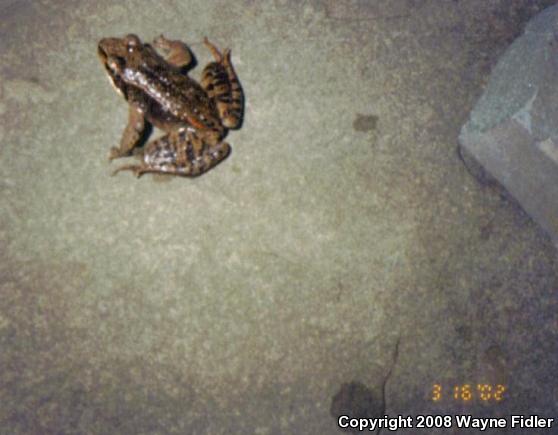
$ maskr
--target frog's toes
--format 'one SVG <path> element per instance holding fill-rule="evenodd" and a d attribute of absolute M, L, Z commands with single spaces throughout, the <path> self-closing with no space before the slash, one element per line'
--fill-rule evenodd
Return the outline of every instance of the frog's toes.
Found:
<path fill-rule="evenodd" d="M 159 36 L 154 39 L 153 44 L 155 47 L 160 48 L 168 48 L 168 45 L 170 41 L 165 38 L 163 34 L 160 34 Z"/>
<path fill-rule="evenodd" d="M 207 37 L 204 37 L 203 44 L 209 49 L 216 61 L 216 62 L 221 63 L 223 58 L 223 57 L 219 50 L 214 44 L 209 41 Z"/>
<path fill-rule="evenodd" d="M 118 158 L 122 157 L 122 155 L 121 150 L 117 147 L 111 147 L 111 148 L 108 155 L 108 160 L 111 161 Z"/>
<path fill-rule="evenodd" d="M 223 55 L 222 64 L 227 68 L 232 68 L 231 53 L 231 49 L 228 48 L 224 51 Z"/>
<path fill-rule="evenodd" d="M 146 170 L 143 166 L 130 164 L 131 165 L 125 165 L 120 167 L 116 169 L 112 172 L 111 176 L 115 176 L 118 173 L 122 171 L 132 171 L 134 175 L 138 178 L 141 177 L 142 174 L 146 172 Z"/>

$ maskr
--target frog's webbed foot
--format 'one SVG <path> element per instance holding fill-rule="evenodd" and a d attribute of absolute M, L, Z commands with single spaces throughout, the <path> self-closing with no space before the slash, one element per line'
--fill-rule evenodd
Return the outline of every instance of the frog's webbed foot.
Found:
<path fill-rule="evenodd" d="M 166 57 L 165 60 L 169 63 L 179 68 L 186 68 L 194 66 L 194 58 L 190 50 L 183 42 L 176 40 L 168 40 L 162 34 L 154 40 L 153 45 L 165 53 Z"/>
<path fill-rule="evenodd" d="M 231 48 L 225 48 L 222 54 L 219 49 L 205 37 L 203 42 L 210 51 L 215 59 L 216 62 L 223 65 L 225 68 L 232 67 L 231 58 Z"/>
<path fill-rule="evenodd" d="M 216 62 L 221 63 L 223 60 L 223 56 L 219 50 L 214 44 L 209 41 L 207 37 L 204 37 L 204 41 L 203 42 L 205 46 L 209 49 L 216 61 Z M 231 52 L 228 49 L 224 51 L 227 52 Z"/>
<path fill-rule="evenodd" d="M 141 110 L 133 105 L 129 105 L 129 118 L 128 123 L 123 133 L 119 147 L 111 147 L 108 158 L 111 161 L 117 158 L 128 156 L 132 153 L 132 151 L 141 140 L 145 130 L 145 121 L 143 113 Z"/>

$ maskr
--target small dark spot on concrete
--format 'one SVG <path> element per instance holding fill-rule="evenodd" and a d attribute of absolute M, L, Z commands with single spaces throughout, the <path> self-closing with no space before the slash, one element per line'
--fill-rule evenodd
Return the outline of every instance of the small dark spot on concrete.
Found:
<path fill-rule="evenodd" d="M 473 338 L 473 330 L 471 326 L 467 325 L 460 325 L 455 327 L 455 330 L 460 339 L 465 342 L 470 342 Z"/>
<path fill-rule="evenodd" d="M 485 241 L 489 240 L 494 230 L 494 225 L 492 220 L 488 223 L 480 228 L 480 239 L 484 241 Z"/>
<path fill-rule="evenodd" d="M 354 131 L 365 132 L 376 130 L 379 117 L 375 115 L 370 115 L 356 114 L 356 118 L 353 122 L 353 127 Z"/>
<path fill-rule="evenodd" d="M 359 382 L 353 381 L 353 382 L 342 384 L 341 389 L 333 396 L 330 409 L 330 413 L 336 420 L 342 415 L 347 415 L 353 418 L 373 418 L 383 416 L 385 406 L 383 398 L 379 397 L 369 388 L 365 385 Z M 358 429 L 347 428 L 343 431 L 357 433 Z"/>

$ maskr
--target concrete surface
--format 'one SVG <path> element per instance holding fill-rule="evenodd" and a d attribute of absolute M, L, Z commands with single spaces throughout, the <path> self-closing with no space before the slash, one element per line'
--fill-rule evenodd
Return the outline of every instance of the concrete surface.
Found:
<path fill-rule="evenodd" d="M 558 5 L 546 9 L 531 20 L 527 26 L 524 34 L 515 41 L 501 58 L 491 75 L 487 88 L 472 112 L 469 120 L 462 129 L 459 140 L 464 152 L 474 159 L 518 201 L 524 208 L 548 233 L 558 244 Z"/>
<path fill-rule="evenodd" d="M 435 413 L 468 413 L 478 416 L 506 416 L 513 412 L 555 417 L 557 401 L 557 309 L 558 269 L 553 244 L 520 209 L 470 176 L 456 154 L 456 139 L 495 62 L 527 21 L 550 1 L 458 1 L 418 0 L 365 2 L 197 1 L 184 2 L 86 2 L 7 1 L 1 2 L 0 87 L 0 247 L 0 434 L 337 434 L 335 414 L 344 410 L 358 415 Z M 194 180 L 146 176 L 138 180 L 125 172 L 113 178 L 105 155 L 120 137 L 128 113 L 124 101 L 111 89 L 96 56 L 96 42 L 102 37 L 132 32 L 148 40 L 162 33 L 189 42 L 202 67 L 210 58 L 200 41 L 207 35 L 219 46 L 229 46 L 248 99 L 243 129 L 229 135 L 233 156 L 207 175 Z M 462 384 L 504 384 L 507 389 L 502 402 L 454 401 L 448 393 L 438 403 L 431 400 L 433 383 L 442 383 L 445 391 Z M 455 433 L 455 429 L 424 433 Z"/>

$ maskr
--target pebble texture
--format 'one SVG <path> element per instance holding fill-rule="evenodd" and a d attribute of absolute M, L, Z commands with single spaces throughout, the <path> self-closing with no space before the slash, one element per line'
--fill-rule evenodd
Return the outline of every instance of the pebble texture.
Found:
<path fill-rule="evenodd" d="M 415 0 L 349 1 L 229 1 L 149 2 L 7 1 L 1 3 L 0 87 L 0 434 L 337 434 L 336 412 L 411 414 L 459 412 L 501 417 L 515 412 L 553 416 L 557 400 L 558 325 L 558 269 L 553 244 L 519 208 L 469 175 L 456 152 L 458 134 L 497 59 L 532 16 L 551 2 L 530 0 L 464 1 Z M 98 39 L 133 32 L 150 41 L 161 33 L 188 42 L 199 59 L 194 78 L 211 56 L 202 45 L 204 35 L 220 46 L 228 46 L 246 94 L 246 116 L 242 130 L 231 133 L 232 157 L 209 173 L 194 180 L 146 176 L 137 181 L 129 172 L 113 177 L 106 156 L 119 139 L 127 118 L 127 106 L 109 85 L 95 52 Z M 430 400 L 433 382 L 442 382 L 445 388 L 466 383 L 504 383 L 508 389 L 505 402 Z"/>
<path fill-rule="evenodd" d="M 459 140 L 464 152 L 469 154 L 495 179 L 499 181 L 540 225 L 558 242 L 558 5 L 548 8 L 530 21 L 523 35 L 516 40 L 501 58 L 491 75 L 488 86 L 476 105 L 467 124 L 463 127 Z"/>

